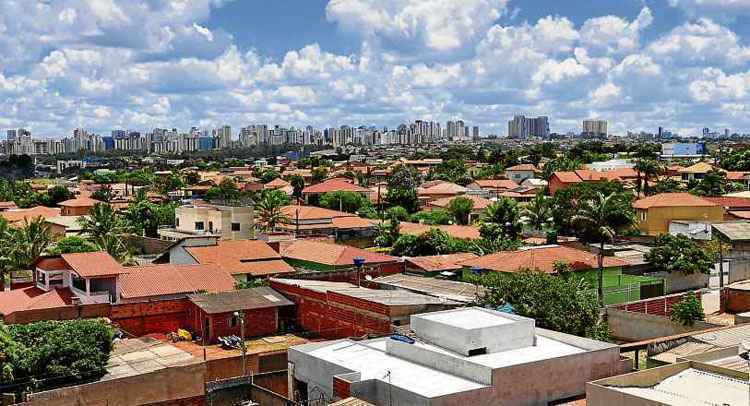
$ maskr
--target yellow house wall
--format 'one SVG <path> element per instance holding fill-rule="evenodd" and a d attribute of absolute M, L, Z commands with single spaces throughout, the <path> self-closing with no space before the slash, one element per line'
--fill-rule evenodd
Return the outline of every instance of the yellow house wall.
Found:
<path fill-rule="evenodd" d="M 719 222 L 723 220 L 724 216 L 724 209 L 718 205 L 713 207 L 657 207 L 646 210 L 646 220 L 642 221 L 642 216 L 643 210 L 637 210 L 637 216 L 641 233 L 648 235 L 655 236 L 669 231 L 669 222 L 676 220 L 687 220 L 700 221 Z"/>

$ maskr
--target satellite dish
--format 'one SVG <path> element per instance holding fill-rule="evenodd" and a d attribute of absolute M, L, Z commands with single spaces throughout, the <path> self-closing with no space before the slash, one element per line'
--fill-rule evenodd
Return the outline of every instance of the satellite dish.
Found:
<path fill-rule="evenodd" d="M 365 275 L 365 279 L 368 281 L 372 281 L 373 279 L 374 278 L 370 275 Z"/>

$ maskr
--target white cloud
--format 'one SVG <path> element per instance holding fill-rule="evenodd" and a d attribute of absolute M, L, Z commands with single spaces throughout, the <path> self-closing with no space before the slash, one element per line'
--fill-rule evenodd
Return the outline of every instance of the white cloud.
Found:
<path fill-rule="evenodd" d="M 587 20 L 583 25 L 581 29 L 581 42 L 590 52 L 608 54 L 617 54 L 636 51 L 639 46 L 640 32 L 651 24 L 653 20 L 652 12 L 648 7 L 644 7 L 634 21 L 630 22 L 622 18 L 613 15 L 594 18 Z"/>
<path fill-rule="evenodd" d="M 697 65 L 708 66 L 719 64 L 723 66 L 728 65 L 741 65 L 750 61 L 750 48 L 742 45 L 738 35 L 725 27 L 709 19 L 704 18 L 692 23 L 686 23 L 673 29 L 670 33 L 657 40 L 648 47 L 649 52 L 661 59 L 680 65 Z"/>

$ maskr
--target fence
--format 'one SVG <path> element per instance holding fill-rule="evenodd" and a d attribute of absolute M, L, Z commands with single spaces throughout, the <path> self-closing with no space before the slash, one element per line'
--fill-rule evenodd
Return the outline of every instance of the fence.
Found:
<path fill-rule="evenodd" d="M 623 274 L 609 275 L 605 274 L 603 287 L 604 301 L 605 305 L 611 305 L 632 302 L 652 297 L 656 297 L 664 294 L 664 280 L 659 278 Z M 596 286 L 598 282 L 590 282 L 591 286 L 595 286 L 591 290 L 595 295 L 597 292 Z"/>

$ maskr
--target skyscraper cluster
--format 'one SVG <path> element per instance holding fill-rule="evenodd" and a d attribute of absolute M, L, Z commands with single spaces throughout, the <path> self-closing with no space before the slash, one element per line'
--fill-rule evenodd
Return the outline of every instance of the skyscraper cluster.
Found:
<path fill-rule="evenodd" d="M 542 116 L 534 118 L 528 118 L 523 115 L 516 115 L 513 119 L 508 122 L 508 137 L 516 139 L 525 139 L 532 136 L 546 138 L 550 136 L 549 120 L 547 116 Z"/>

